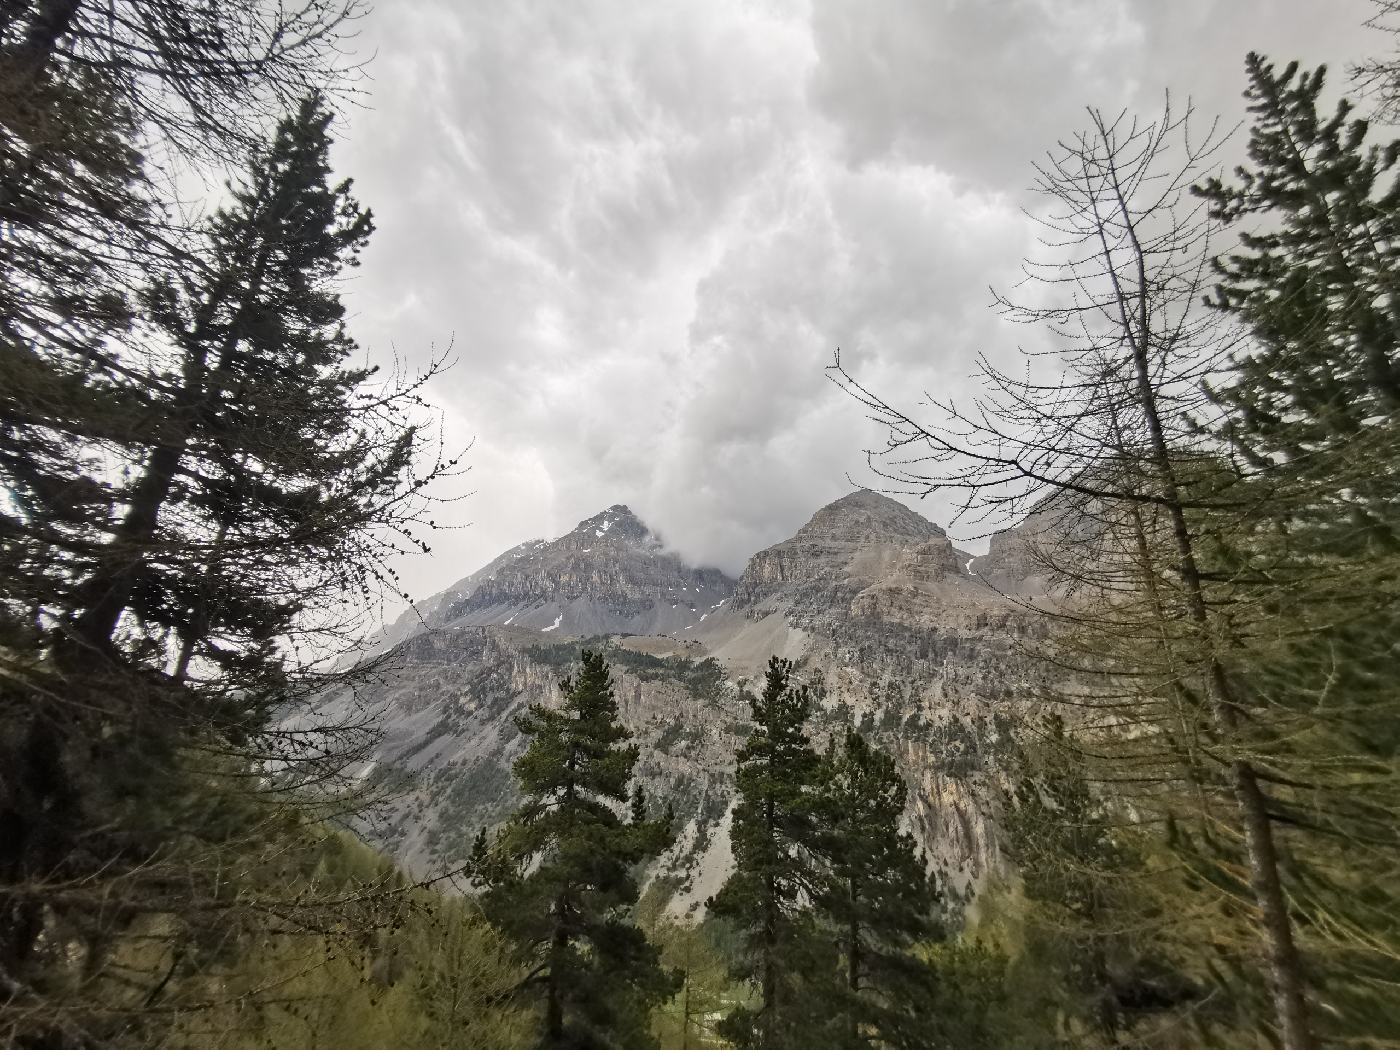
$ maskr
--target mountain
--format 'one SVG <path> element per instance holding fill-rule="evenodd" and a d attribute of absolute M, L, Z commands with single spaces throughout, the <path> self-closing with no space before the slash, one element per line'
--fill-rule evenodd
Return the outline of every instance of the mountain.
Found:
<path fill-rule="evenodd" d="M 513 625 L 566 635 L 629 634 L 667 634 L 684 628 L 733 594 L 735 581 L 715 568 L 692 568 L 663 546 L 660 538 L 625 505 L 615 505 L 579 523 L 571 532 L 553 541 L 531 540 L 502 554 L 486 566 L 406 613 L 390 631 L 395 643 L 424 630 L 466 626 Z"/>
<path fill-rule="evenodd" d="M 398 799 L 369 830 L 370 837 L 417 871 L 441 870 L 461 863 L 478 828 L 502 820 L 517 801 L 509 766 L 524 746 L 513 720 L 530 703 L 552 703 L 583 642 L 608 652 L 623 719 L 642 747 L 638 773 L 651 797 L 672 799 L 683 827 L 677 845 L 653 868 L 653 885 L 679 914 L 699 908 L 729 870 L 727 822 L 733 787 L 733 752 L 748 715 L 741 689 L 758 679 L 771 653 L 792 657 L 819 701 L 812 729 L 819 741 L 854 724 L 894 756 L 911 788 L 908 824 L 954 883 L 974 881 L 999 865 L 992 810 L 1000 750 L 1036 679 L 1019 646 L 1039 629 L 1024 600 L 1047 589 L 1029 550 L 1052 538 L 1054 521 L 1038 520 L 995 537 L 989 554 L 978 559 L 955 547 L 941 528 L 894 500 L 862 489 L 819 509 L 794 536 L 753 555 L 738 582 L 713 569 L 690 567 L 625 506 L 611 506 L 554 541 L 535 540 L 513 548 L 428 601 L 385 633 L 395 647 L 389 677 L 370 694 L 385 729 L 375 762 L 362 772 L 399 788 Z"/>

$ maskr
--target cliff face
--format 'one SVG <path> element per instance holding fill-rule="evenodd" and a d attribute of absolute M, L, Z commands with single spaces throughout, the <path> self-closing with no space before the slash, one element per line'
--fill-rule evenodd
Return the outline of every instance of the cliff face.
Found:
<path fill-rule="evenodd" d="M 624 505 L 616 505 L 578 524 L 569 534 L 552 541 L 534 540 L 508 551 L 483 569 L 422 604 L 400 639 L 427 630 L 456 626 L 514 625 L 572 637 L 605 634 L 666 634 L 683 628 L 733 594 L 734 581 L 716 568 L 692 568 L 662 545 L 661 540 Z"/>
<path fill-rule="evenodd" d="M 416 872 L 442 871 L 462 864 L 478 829 L 502 821 L 519 801 L 509 767 L 526 746 L 513 721 L 532 703 L 557 704 L 559 680 L 574 669 L 579 644 L 521 628 L 455 626 L 418 634 L 396 652 L 397 669 L 375 700 L 382 714 L 383 734 L 375 764 L 362 775 L 378 778 L 395 800 L 368 825 L 369 836 Z M 637 649 L 614 647 L 609 654 L 621 717 L 642 749 L 636 773 L 653 797 L 671 800 L 693 834 L 712 834 L 723 821 L 733 789 L 733 754 L 744 711 L 735 692 L 726 687 L 721 674 L 701 668 L 691 655 L 658 656 Z"/>
<path fill-rule="evenodd" d="M 652 532 L 623 506 L 611 507 L 557 540 L 522 544 L 435 599 L 396 651 L 397 673 L 377 695 L 386 733 L 373 774 L 405 783 L 406 793 L 371 835 L 418 871 L 460 865 L 478 828 L 501 820 L 518 801 L 509 767 L 524 745 L 512 721 L 530 703 L 553 703 L 585 637 L 608 648 L 623 719 L 642 747 L 638 773 L 652 797 L 673 799 L 682 825 L 679 843 L 654 867 L 680 913 L 700 907 L 729 869 L 727 822 L 733 787 L 733 753 L 748 714 L 741 688 L 757 683 L 770 654 L 792 656 L 820 702 L 811 730 L 818 742 L 853 725 L 894 756 L 911 787 L 909 824 L 953 883 L 976 879 L 999 864 L 993 814 L 998 766 L 1010 727 L 1033 688 L 1035 672 L 1018 647 L 1039 629 L 1020 597 L 1045 591 L 1038 562 L 1025 548 L 1053 532 L 1044 521 L 1001 535 L 982 559 L 956 549 L 940 528 L 892 500 L 862 490 L 821 509 L 793 537 L 754 555 L 737 584 L 715 570 L 690 568 L 663 548 Z"/>
<path fill-rule="evenodd" d="M 794 611 L 799 619 L 839 609 L 859 592 L 890 575 L 914 566 L 931 575 L 958 574 L 957 554 L 941 529 L 896 501 L 862 489 L 821 509 L 791 538 L 753 555 L 738 582 L 733 605 L 755 619 L 781 606 Z"/>

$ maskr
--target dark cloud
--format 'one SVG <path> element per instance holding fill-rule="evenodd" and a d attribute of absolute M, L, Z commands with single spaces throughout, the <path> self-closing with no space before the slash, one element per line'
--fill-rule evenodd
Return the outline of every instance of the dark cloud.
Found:
<path fill-rule="evenodd" d="M 1021 208 L 1031 160 L 1080 124 L 1083 105 L 1155 107 L 1166 85 L 1239 119 L 1240 59 L 1249 47 L 1338 63 L 1379 45 L 1361 30 L 1365 0 L 978 0 L 690 2 L 379 0 L 362 42 L 376 53 L 368 108 L 351 115 L 338 156 L 381 226 L 351 294 L 357 334 L 376 357 L 395 349 L 412 362 L 453 338 L 460 365 L 434 389 L 456 440 L 476 435 L 470 497 L 455 512 L 472 527 L 443 537 L 437 555 L 401 567 L 415 594 L 429 593 L 527 536 L 557 533 L 606 505 L 627 501 L 688 557 L 736 571 L 751 551 L 789 535 L 817 506 L 843 493 L 878 435 L 821 371 L 837 345 L 873 386 L 896 393 L 964 391 L 977 351 L 1000 352 L 1025 335 L 1005 331 L 988 308 L 987 284 L 1009 284 L 1033 237 Z M 947 507 L 920 508 L 937 520 Z"/>

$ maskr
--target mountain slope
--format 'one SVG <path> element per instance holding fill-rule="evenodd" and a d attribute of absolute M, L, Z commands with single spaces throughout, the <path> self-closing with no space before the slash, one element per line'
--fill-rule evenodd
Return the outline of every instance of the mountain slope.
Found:
<path fill-rule="evenodd" d="M 673 799 L 682 824 L 677 846 L 652 869 L 679 912 L 700 907 L 728 870 L 727 814 L 732 790 L 734 746 L 743 734 L 748 707 L 741 693 L 774 651 L 794 658 L 820 703 L 812 728 L 819 741 L 854 724 L 895 757 L 911 788 L 909 824 L 954 883 L 976 879 L 999 863 L 991 808 L 999 756 L 1019 698 L 1030 695 L 1035 673 L 1018 648 L 1039 627 L 1021 605 L 1004 597 L 977 574 L 980 561 L 955 548 L 940 528 L 889 498 L 861 490 L 822 508 L 794 536 L 753 556 L 737 584 L 719 572 L 688 567 L 625 507 L 615 506 L 588 519 L 563 538 L 515 547 L 432 602 L 417 629 L 396 651 L 397 676 L 376 695 L 386 730 L 373 775 L 405 782 L 407 791 L 373 834 L 381 844 L 418 871 L 459 865 L 477 828 L 503 819 L 517 801 L 509 766 L 523 746 L 513 720 L 529 703 L 552 703 L 582 644 L 609 647 L 623 719 L 642 747 L 639 775 L 652 797 Z M 1042 587 L 1013 529 L 986 558 L 1001 590 L 1022 595 Z"/>
<path fill-rule="evenodd" d="M 718 569 L 690 567 L 663 545 L 659 537 L 624 505 L 615 505 L 579 523 L 571 532 L 552 541 L 535 540 L 511 549 L 453 587 L 421 603 L 411 625 L 398 640 L 426 630 L 455 626 L 515 625 L 563 635 L 628 634 L 666 634 L 681 630 L 733 594 L 734 581 Z"/>

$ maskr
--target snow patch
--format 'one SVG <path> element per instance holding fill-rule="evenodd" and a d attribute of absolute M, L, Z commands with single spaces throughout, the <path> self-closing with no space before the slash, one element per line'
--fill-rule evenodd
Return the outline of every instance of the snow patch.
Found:
<path fill-rule="evenodd" d="M 973 563 L 976 559 L 976 557 L 972 557 L 966 562 L 965 571 L 970 575 L 977 575 L 972 568 Z"/>
<path fill-rule="evenodd" d="M 562 621 L 562 614 L 560 614 L 550 626 L 542 629 L 542 632 L 549 632 L 558 628 Z"/>
<path fill-rule="evenodd" d="M 513 613 L 504 623 L 503 625 L 507 626 L 511 624 L 515 618 L 517 614 Z"/>

